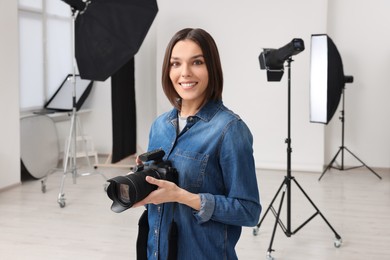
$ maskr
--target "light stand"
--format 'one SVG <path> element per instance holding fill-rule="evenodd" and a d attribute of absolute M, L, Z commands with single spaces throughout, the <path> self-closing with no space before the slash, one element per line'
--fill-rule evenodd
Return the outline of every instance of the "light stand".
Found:
<path fill-rule="evenodd" d="M 273 258 L 270 254 L 275 250 L 272 248 L 276 230 L 278 225 L 278 224 L 288 238 L 289 237 L 295 234 L 304 226 L 316 216 L 320 215 L 329 227 L 334 233 L 336 238 L 334 245 L 337 248 L 341 246 L 342 240 L 340 236 L 330 224 L 324 216 L 306 193 L 302 188 L 297 181 L 291 174 L 291 154 L 292 150 L 291 145 L 291 79 L 291 62 L 293 61 L 291 57 L 287 58 L 288 78 L 288 106 L 287 129 L 288 135 L 284 142 L 287 144 L 287 174 L 277 192 L 273 198 L 263 217 L 262 217 L 260 221 L 253 231 L 253 235 L 257 235 L 260 227 L 267 214 L 271 210 L 275 217 L 275 221 L 270 243 L 267 252 L 267 259 L 272 260 Z M 296 184 L 299 189 L 311 204 L 315 208 L 316 212 L 302 224 L 296 229 L 292 232 L 291 225 L 291 181 Z M 285 226 L 280 218 L 281 211 L 286 194 L 287 192 L 287 198 L 286 196 L 287 204 L 287 226 Z M 274 209 L 273 204 L 281 191 L 282 193 L 279 206 L 277 211 Z"/>
<path fill-rule="evenodd" d="M 344 145 L 344 137 L 345 133 L 344 129 L 345 119 L 345 87 L 343 87 L 342 90 L 342 97 L 343 95 L 342 101 L 342 105 L 341 116 L 338 118 L 341 120 L 342 124 L 342 142 L 340 147 L 337 153 L 336 154 L 327 166 L 321 175 L 318 180 L 320 181 L 323 176 L 327 171 L 328 169 L 332 168 L 337 169 L 343 171 L 343 170 L 348 170 L 357 168 L 365 166 L 368 169 L 375 175 L 380 179 L 382 179 L 380 175 L 379 175 L 354 154 L 345 146 Z M 344 149 L 348 152 L 361 163 L 362 163 L 362 165 L 348 168 L 346 169 L 344 167 Z M 336 160 L 341 151 L 341 163 L 340 167 L 334 167 L 332 166 Z"/>
<path fill-rule="evenodd" d="M 70 125 L 70 130 L 68 138 L 64 152 L 63 165 L 63 175 L 61 180 L 60 189 L 57 201 L 62 209 L 66 204 L 65 202 L 64 185 L 67 173 L 72 173 L 73 183 L 76 184 L 76 180 L 78 176 L 87 176 L 93 173 L 87 173 L 79 174 L 77 167 L 77 126 L 81 131 L 81 125 L 77 114 L 76 99 L 76 73 L 75 48 L 75 40 L 73 39 L 72 49 L 73 65 L 73 74 L 71 79 L 73 87 L 72 96 L 72 109 Z M 75 22 L 76 18 L 80 11 L 72 8 L 72 36 L 75 37 Z M 91 165 L 89 159 L 84 137 L 82 133 L 83 142 L 84 148 L 88 162 L 88 165 L 91 169 Z M 99 174 L 104 178 L 107 182 L 107 178 L 102 174 Z M 70 165 L 68 171 L 68 159 Z M 107 184 L 105 184 L 105 189 L 107 188 Z M 72 157 L 70 161 L 68 158 Z"/>

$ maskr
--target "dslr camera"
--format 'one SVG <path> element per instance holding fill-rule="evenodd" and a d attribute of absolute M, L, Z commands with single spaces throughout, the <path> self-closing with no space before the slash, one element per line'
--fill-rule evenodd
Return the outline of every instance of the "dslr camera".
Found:
<path fill-rule="evenodd" d="M 132 207 L 136 203 L 142 200 L 146 197 L 153 191 L 157 189 L 157 186 L 149 183 L 145 180 L 146 176 L 150 176 L 155 178 L 173 182 L 177 184 L 178 177 L 178 173 L 176 169 L 172 167 L 171 162 L 162 159 L 166 153 L 161 149 L 159 149 L 139 155 L 139 159 L 143 162 L 149 162 L 144 164 L 138 165 L 135 167 L 134 171 L 124 176 L 118 176 L 111 179 L 107 180 L 110 184 L 107 188 L 107 192 L 108 196 L 113 202 L 111 206 L 111 210 L 117 213 L 119 213 Z"/>

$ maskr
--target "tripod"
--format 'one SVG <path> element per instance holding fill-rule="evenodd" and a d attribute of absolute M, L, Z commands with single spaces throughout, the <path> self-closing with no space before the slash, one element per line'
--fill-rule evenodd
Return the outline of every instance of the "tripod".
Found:
<path fill-rule="evenodd" d="M 93 173 L 87 173 L 79 174 L 77 167 L 76 155 L 77 151 L 77 128 L 81 129 L 81 124 L 78 117 L 77 113 L 76 100 L 76 73 L 75 50 L 74 39 L 73 40 L 72 52 L 73 60 L 73 68 L 72 83 L 73 87 L 72 96 L 72 109 L 70 125 L 70 130 L 67 143 L 64 151 L 63 168 L 64 169 L 57 201 L 62 209 L 66 204 L 65 202 L 64 185 L 67 173 L 72 173 L 73 183 L 76 184 L 76 180 L 78 176 L 87 176 Z M 75 21 L 79 11 L 72 8 L 72 32 L 73 38 L 75 34 Z M 90 163 L 84 136 L 81 134 L 85 152 L 89 167 L 92 168 Z M 108 179 L 102 174 L 100 174 L 106 181 Z M 68 159 L 70 166 L 68 171 Z M 70 155 L 72 157 L 70 161 L 69 159 Z M 105 184 L 105 189 L 107 188 L 107 184 Z"/>
<path fill-rule="evenodd" d="M 342 92 L 343 99 L 342 100 L 342 105 L 341 116 L 338 118 L 341 120 L 342 124 L 342 143 L 337 153 L 336 154 L 325 169 L 319 178 L 319 182 L 323 176 L 327 171 L 328 169 L 333 168 L 340 170 L 347 170 L 353 169 L 365 166 L 367 168 L 380 179 L 382 179 L 375 171 L 368 166 L 360 159 L 354 154 L 346 147 L 344 145 L 344 138 L 345 130 L 344 132 L 345 115 L 344 110 L 345 112 L 345 87 L 343 87 Z M 344 150 L 345 150 L 350 153 L 353 157 L 359 161 L 363 165 L 348 168 L 346 169 L 344 167 Z M 332 166 L 340 153 L 341 151 L 341 164 L 339 168 L 338 167 L 334 167 Z"/>
<path fill-rule="evenodd" d="M 273 198 L 271 202 L 264 215 L 253 231 L 253 235 L 257 235 L 260 227 L 268 212 L 271 210 L 275 217 L 275 221 L 270 243 L 267 252 L 267 259 L 271 260 L 274 258 L 270 255 L 274 249 L 272 248 L 276 230 L 278 224 L 288 238 L 289 237 L 295 234 L 304 226 L 317 215 L 320 215 L 329 227 L 335 234 L 336 240 L 334 244 L 337 248 L 341 246 L 342 240 L 340 236 L 334 229 L 310 198 L 302 188 L 297 181 L 291 174 L 291 151 L 292 153 L 291 144 L 291 107 L 291 62 L 293 61 L 291 57 L 287 60 L 288 76 L 288 117 L 287 121 L 288 129 L 288 137 L 284 140 L 287 145 L 287 174 L 277 192 Z M 291 225 L 291 184 L 292 180 L 314 208 L 315 208 L 316 212 L 302 224 L 296 229 L 292 232 Z M 280 215 L 284 200 L 285 195 L 287 200 L 287 225 L 286 227 L 280 218 Z M 273 204 L 281 191 L 282 192 L 279 206 L 277 211 L 274 209 Z"/>

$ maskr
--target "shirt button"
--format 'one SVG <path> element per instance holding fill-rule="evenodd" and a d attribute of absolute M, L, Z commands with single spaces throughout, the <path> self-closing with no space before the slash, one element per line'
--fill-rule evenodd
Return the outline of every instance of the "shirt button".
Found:
<path fill-rule="evenodd" d="M 158 229 L 154 229 L 156 230 L 154 231 L 157 236 L 158 233 Z"/>

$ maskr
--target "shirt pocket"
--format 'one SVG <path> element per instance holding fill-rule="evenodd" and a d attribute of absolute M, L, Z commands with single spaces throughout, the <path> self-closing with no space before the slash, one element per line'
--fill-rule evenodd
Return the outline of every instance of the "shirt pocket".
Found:
<path fill-rule="evenodd" d="M 205 176 L 205 171 L 207 164 L 209 156 L 208 154 L 204 154 L 192 151 L 176 150 L 172 159 L 174 163 L 174 167 L 178 170 L 178 182 L 180 187 L 185 189 L 191 192 L 198 192 L 203 183 Z"/>

